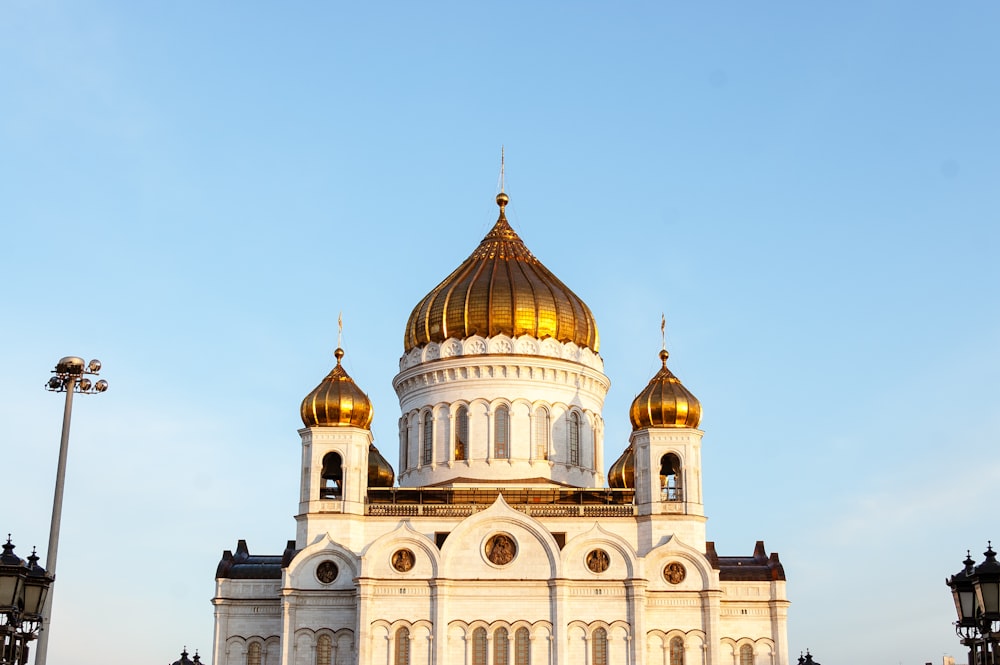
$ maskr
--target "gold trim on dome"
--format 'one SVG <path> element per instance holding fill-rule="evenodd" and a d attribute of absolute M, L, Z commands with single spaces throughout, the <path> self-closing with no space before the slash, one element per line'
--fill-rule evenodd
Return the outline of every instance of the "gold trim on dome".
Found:
<path fill-rule="evenodd" d="M 532 255 L 506 219 L 505 209 L 510 197 L 502 191 L 496 198 L 500 211 L 497 222 L 469 257 L 415 306 L 408 320 L 404 337 L 405 352 L 432 342 L 442 342 L 449 338 L 465 339 L 475 335 L 490 337 L 501 334 L 511 337 L 529 335 L 539 340 L 551 337 L 562 343 L 571 342 L 598 352 L 599 337 L 595 319 L 586 304 Z"/>
<path fill-rule="evenodd" d="M 630 419 L 634 430 L 654 427 L 697 428 L 703 411 L 700 402 L 667 368 L 668 353 L 665 349 L 660 352 L 662 367 L 633 401 L 630 410 Z"/>
<path fill-rule="evenodd" d="M 300 413 L 303 424 L 307 427 L 322 426 L 352 426 L 369 430 L 373 417 L 373 407 L 369 399 L 342 367 L 341 360 L 345 352 L 339 348 L 335 351 L 336 365 L 320 384 L 303 399 L 300 409 Z"/>

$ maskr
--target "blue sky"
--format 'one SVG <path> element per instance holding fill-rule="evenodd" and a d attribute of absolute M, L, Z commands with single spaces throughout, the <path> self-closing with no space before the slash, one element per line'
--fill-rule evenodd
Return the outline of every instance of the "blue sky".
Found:
<path fill-rule="evenodd" d="M 185 646 L 211 652 L 213 573 L 222 551 L 246 537 L 253 552 L 278 554 L 294 532 L 299 465 L 298 402 L 332 367 L 338 312 L 344 311 L 345 366 L 375 402 L 375 441 L 395 465 L 398 403 L 392 390 L 409 309 L 472 251 L 494 220 L 500 145 L 507 146 L 508 217 L 534 253 L 592 307 L 612 389 L 605 408 L 607 467 L 628 441 L 627 405 L 658 368 L 660 313 L 666 313 L 671 368 L 705 405 L 704 482 L 709 535 L 723 555 L 750 554 L 757 539 L 781 554 L 789 580 L 791 653 L 810 648 L 821 662 L 921 663 L 963 653 L 950 625 L 954 611 L 943 579 L 1000 534 L 995 494 L 1000 478 L 997 374 L 1000 370 L 998 183 L 1000 179 L 1000 7 L 989 2 L 752 3 L 229 3 L 13 2 L 0 7 L 0 222 L 5 255 L 0 434 L 8 500 L 0 521 L 23 555 L 45 548 L 60 426 L 61 400 L 41 389 L 55 361 L 67 354 L 101 358 L 111 390 L 76 401 L 50 652 L 55 663 L 168 662 Z"/>

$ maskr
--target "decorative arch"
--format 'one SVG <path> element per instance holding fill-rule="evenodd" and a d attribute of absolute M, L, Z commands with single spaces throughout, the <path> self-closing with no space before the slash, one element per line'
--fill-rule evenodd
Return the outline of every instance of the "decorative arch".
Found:
<path fill-rule="evenodd" d="M 626 567 L 625 578 L 631 578 L 635 576 L 639 563 L 635 552 L 631 545 L 622 537 L 603 528 L 599 523 L 595 522 L 589 530 L 572 538 L 560 552 L 564 569 L 568 570 L 575 565 L 579 565 L 589 550 L 596 548 L 606 548 L 616 553 L 624 560 Z"/>
<path fill-rule="evenodd" d="M 334 499 L 343 496 L 343 482 L 344 478 L 343 465 L 343 457 L 338 451 L 332 451 L 325 454 L 322 460 L 321 471 L 321 483 L 319 499 Z"/>
<path fill-rule="evenodd" d="M 561 568 L 560 549 L 550 531 L 536 519 L 509 506 L 501 493 L 490 507 L 468 517 L 457 525 L 440 550 L 441 569 L 447 571 L 458 560 L 469 551 L 468 543 L 473 541 L 478 542 L 482 534 L 499 530 L 516 528 L 525 530 L 542 550 L 545 556 L 545 574 L 539 573 L 539 578 L 552 579 L 561 576 Z"/>
<path fill-rule="evenodd" d="M 455 411 L 454 441 L 452 445 L 453 450 L 452 453 L 454 461 L 468 461 L 469 429 L 469 410 L 468 405 L 461 403 L 457 407 Z"/>
<path fill-rule="evenodd" d="M 390 561 L 392 553 L 397 549 L 405 547 L 411 548 L 417 555 L 417 562 L 410 573 L 424 577 L 420 572 L 422 559 L 429 561 L 429 570 L 425 570 L 427 578 L 438 578 L 441 562 L 441 553 L 433 541 L 423 534 L 413 529 L 409 522 L 401 522 L 396 529 L 373 540 L 361 553 L 361 558 L 364 574 L 375 577 L 390 578 L 398 576 L 398 572 L 391 568 Z"/>
<path fill-rule="evenodd" d="M 680 586 L 668 587 L 672 589 L 702 590 L 711 588 L 714 577 L 714 572 L 703 553 L 681 541 L 675 534 L 665 543 L 647 553 L 645 557 L 646 567 L 649 572 L 650 588 L 668 588 L 667 583 L 663 581 L 661 572 L 665 564 L 671 559 L 681 559 L 687 569 L 687 576 Z"/>
<path fill-rule="evenodd" d="M 580 412 L 575 409 L 571 409 L 567 415 L 566 421 L 567 427 L 566 431 L 567 435 L 567 460 L 570 465 L 580 466 L 581 462 L 580 452 L 581 448 L 581 435 L 582 425 Z"/>
<path fill-rule="evenodd" d="M 354 580 L 360 572 L 360 561 L 353 553 L 334 540 L 330 534 L 326 533 L 296 554 L 286 569 L 286 589 L 325 590 L 354 590 Z M 338 569 L 337 577 L 328 585 L 321 583 L 317 578 L 315 573 L 318 565 L 324 560 L 332 560 Z"/>
<path fill-rule="evenodd" d="M 434 447 L 434 415 L 432 410 L 428 408 L 420 411 L 420 423 L 421 465 L 431 465 L 434 461 L 433 457 Z"/>
<path fill-rule="evenodd" d="M 551 422 L 550 409 L 543 405 L 533 405 L 533 426 L 532 428 L 534 445 L 532 451 L 532 459 L 541 460 L 548 460 L 551 443 Z"/>
<path fill-rule="evenodd" d="M 671 451 L 662 455 L 659 462 L 659 474 L 662 500 L 671 502 L 682 501 L 684 496 L 684 477 L 682 459 L 678 452 Z"/>
<path fill-rule="evenodd" d="M 511 408 L 509 404 L 504 402 L 494 407 L 492 416 L 493 422 L 493 446 L 491 458 L 496 459 L 510 459 L 511 455 Z"/>

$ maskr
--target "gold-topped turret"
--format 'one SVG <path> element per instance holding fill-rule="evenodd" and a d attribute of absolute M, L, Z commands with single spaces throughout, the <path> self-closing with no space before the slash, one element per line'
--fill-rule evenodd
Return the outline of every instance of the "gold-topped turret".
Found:
<path fill-rule="evenodd" d="M 633 431 L 653 427 L 697 428 L 702 414 L 702 409 L 699 401 L 667 368 L 668 351 L 664 348 L 659 355 L 663 366 L 633 401 L 630 410 L 630 415 Z"/>
<path fill-rule="evenodd" d="M 441 342 L 449 338 L 464 339 L 476 335 L 487 337 L 502 334 L 512 337 L 529 335 L 537 339 L 553 338 L 560 342 L 571 342 L 598 352 L 599 338 L 595 319 L 586 304 L 532 255 L 506 219 L 505 210 L 510 198 L 502 189 L 495 199 L 500 209 L 498 220 L 473 253 L 454 271 L 415 306 L 408 320 L 404 337 L 405 352 L 432 342 Z"/>
<path fill-rule="evenodd" d="M 392 487 L 395 480 L 395 475 L 392 467 L 373 444 L 369 444 L 368 467 L 368 487 Z"/>
<path fill-rule="evenodd" d="M 303 399 L 300 410 L 302 421 L 306 427 L 341 426 L 351 426 L 369 430 L 373 417 L 373 410 L 371 402 L 367 396 L 355 383 L 342 366 L 341 361 L 345 353 L 340 347 L 335 350 L 336 365 L 320 384 Z"/>
<path fill-rule="evenodd" d="M 609 470 L 608 477 L 609 487 L 617 489 L 633 489 L 635 486 L 635 454 L 634 447 L 630 444 L 622 454 L 612 465 Z"/>

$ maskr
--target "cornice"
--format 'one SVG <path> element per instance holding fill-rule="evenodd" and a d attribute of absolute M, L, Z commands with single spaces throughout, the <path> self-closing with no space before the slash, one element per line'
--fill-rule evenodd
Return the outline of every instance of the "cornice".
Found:
<path fill-rule="evenodd" d="M 552 338 L 539 340 L 529 335 L 524 335 L 514 338 L 502 334 L 490 337 L 483 337 L 475 335 L 463 340 L 451 338 L 439 343 L 431 342 L 415 348 L 400 358 L 400 371 L 425 363 L 451 358 L 466 356 L 501 355 L 508 356 L 537 356 L 567 360 L 584 365 L 603 373 L 603 361 L 599 355 L 586 347 L 581 347 L 571 342 L 561 343 Z"/>

